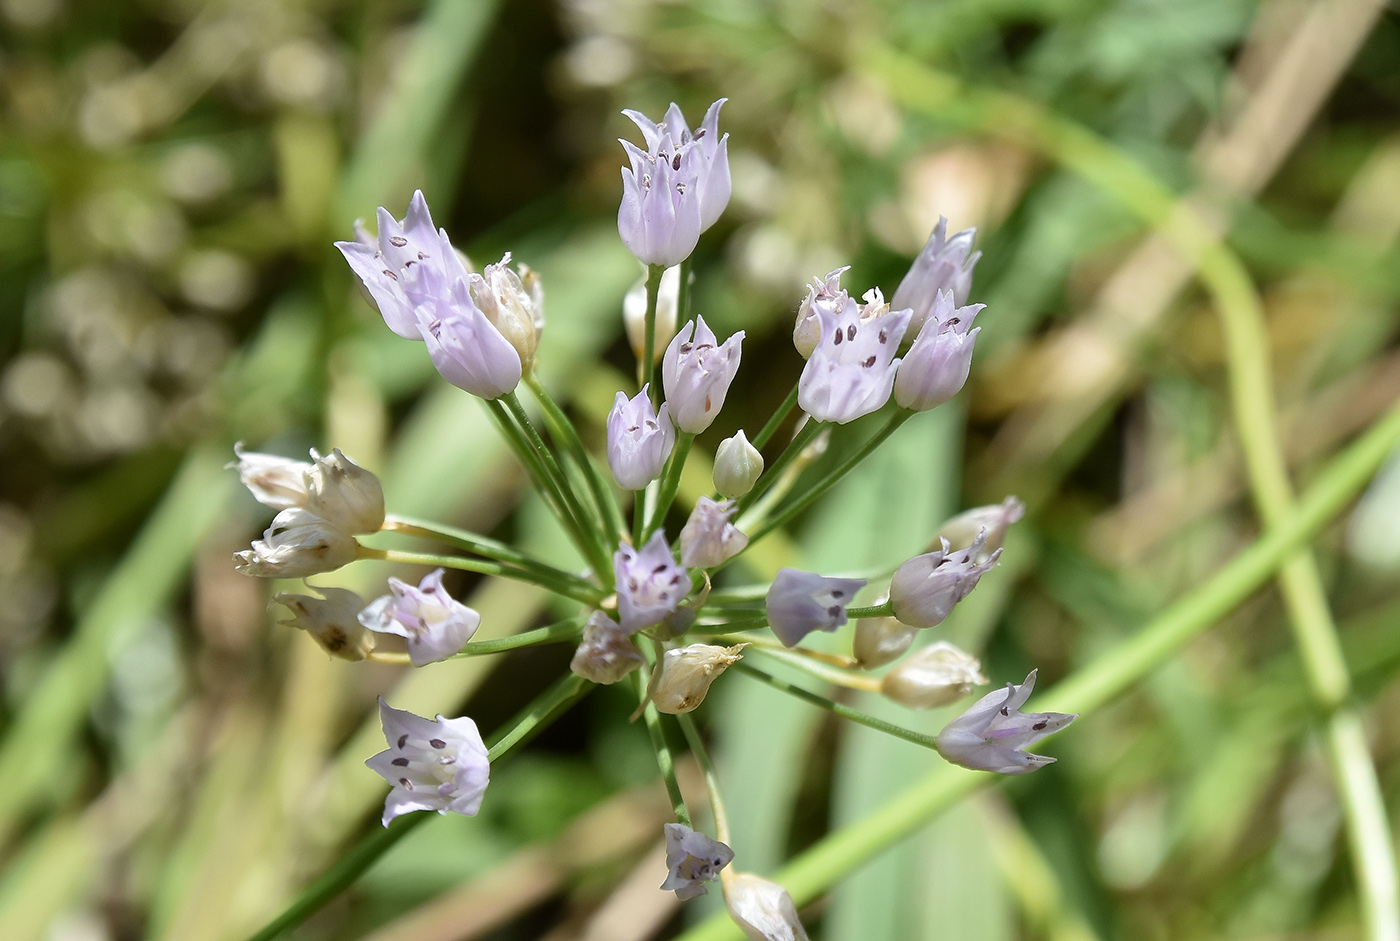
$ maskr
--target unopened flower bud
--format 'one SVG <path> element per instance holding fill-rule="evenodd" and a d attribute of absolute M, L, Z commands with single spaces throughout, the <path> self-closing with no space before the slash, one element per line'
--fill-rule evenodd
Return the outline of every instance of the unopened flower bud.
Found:
<path fill-rule="evenodd" d="M 279 624 L 307 631 L 331 656 L 353 661 L 363 660 L 375 646 L 374 636 L 359 623 L 357 616 L 365 606 L 364 601 L 352 591 L 337 588 L 308 586 L 313 588 L 321 597 L 282 592 L 275 595 L 273 601 L 288 608 L 292 616 Z"/>
<path fill-rule="evenodd" d="M 291 507 L 278 513 L 260 540 L 255 540 L 250 549 L 235 554 L 236 569 L 244 574 L 261 577 L 299 578 L 337 569 L 357 558 L 357 543 L 352 536 L 318 516 L 300 507 Z"/>
<path fill-rule="evenodd" d="M 687 646 L 666 651 L 651 693 L 651 700 L 659 712 L 676 715 L 689 712 L 697 708 L 704 699 L 712 682 L 730 665 L 742 658 L 740 652 L 747 644 L 729 647 L 701 644 Z"/>
<path fill-rule="evenodd" d="M 713 472 L 713 480 L 717 493 L 729 499 L 736 499 L 751 491 L 764 469 L 764 461 L 760 452 L 748 442 L 744 432 L 740 430 L 733 436 L 722 441 L 716 451 Z"/>
<path fill-rule="evenodd" d="M 899 365 L 895 380 L 893 394 L 900 407 L 919 411 L 932 409 L 952 399 L 966 383 L 977 336 L 982 328 L 970 326 L 985 304 L 954 308 L 952 292 L 944 291 L 939 294 L 931 313 L 919 331 L 913 344 Z"/>
<path fill-rule="evenodd" d="M 937 535 L 955 547 L 969 546 L 976 540 L 979 533 L 985 531 L 986 535 L 985 546 L 976 561 L 982 562 L 993 552 L 1002 547 L 1009 527 L 1024 517 L 1025 506 L 1016 496 L 1008 496 L 1002 503 L 976 507 L 965 511 L 943 523 L 938 529 Z"/>
<path fill-rule="evenodd" d="M 614 579 L 617 591 L 619 621 L 629 634 L 659 623 L 681 603 L 689 592 L 691 584 L 685 568 L 676 564 L 663 530 L 657 530 L 641 549 L 623 543 L 614 555 Z"/>
<path fill-rule="evenodd" d="M 644 386 L 638 395 L 629 400 L 624 392 L 618 392 L 607 420 L 607 453 L 609 466 L 618 485 L 626 490 L 641 490 L 660 475 L 674 445 L 675 437 L 668 404 L 663 403 L 659 410 L 654 410 L 649 398 L 649 387 Z"/>
<path fill-rule="evenodd" d="M 499 263 L 487 265 L 482 274 L 469 278 L 470 294 L 476 305 L 519 355 L 522 363 L 527 367 L 533 360 L 544 325 L 543 302 L 543 289 L 537 274 L 525 265 L 517 265 L 518 273 L 510 269 L 511 254 L 507 251 Z"/>
<path fill-rule="evenodd" d="M 306 476 L 312 469 L 312 464 L 275 455 L 244 450 L 240 442 L 234 445 L 237 461 L 226 466 L 238 470 L 241 481 L 260 503 L 278 510 L 306 506 L 308 496 Z"/>
<path fill-rule="evenodd" d="M 389 594 L 376 599 L 359 614 L 359 621 L 365 627 L 376 632 L 394 634 L 405 638 L 411 661 L 415 667 L 444 660 L 460 651 L 479 627 L 481 618 L 479 613 L 451 597 L 442 584 L 444 569 L 438 568 L 423 578 L 416 588 L 392 576 L 388 580 Z"/>
<path fill-rule="evenodd" d="M 784 567 L 777 574 L 765 598 L 766 617 L 773 632 L 786 647 L 794 647 L 812 630 L 833 631 L 847 622 L 846 608 L 854 599 L 857 592 L 866 585 L 866 580 L 829 577 Z"/>
<path fill-rule="evenodd" d="M 876 668 L 896 660 L 908 650 L 918 630 L 902 623 L 894 617 L 862 618 L 857 621 L 853 641 L 853 653 L 860 666 L 867 670 Z M 875 602 L 881 605 L 888 600 L 888 592 Z"/>
<path fill-rule="evenodd" d="M 916 709 L 928 709 L 950 704 L 968 694 L 974 685 L 984 685 L 989 681 L 981 674 L 979 660 L 945 641 L 940 641 L 923 648 L 885 675 L 881 680 L 880 692 L 902 705 Z"/>
<path fill-rule="evenodd" d="M 748 543 L 748 537 L 730 522 L 736 507 L 730 500 L 717 502 L 705 496 L 701 496 L 680 534 L 679 540 L 682 565 L 691 568 L 711 568 L 719 565 L 743 551 Z"/>
<path fill-rule="evenodd" d="M 656 305 L 653 350 L 653 360 L 659 362 L 676 334 L 678 317 L 680 278 L 680 265 L 666 268 L 660 280 Z M 647 302 L 646 277 L 642 277 L 624 296 L 623 307 L 624 328 L 630 345 L 637 360 L 641 361 L 644 356 L 645 334 L 645 321 Z"/>
<path fill-rule="evenodd" d="M 808 936 L 800 920 L 794 903 L 789 893 L 781 885 L 749 873 L 726 871 L 721 874 L 723 896 L 730 916 L 751 941 L 808 941 Z"/>
<path fill-rule="evenodd" d="M 667 853 L 668 876 L 661 886 L 662 890 L 675 891 L 679 899 L 686 900 L 707 894 L 706 882 L 713 880 L 733 858 L 733 850 L 727 845 L 681 824 L 669 823 L 664 825 Z"/>
<path fill-rule="evenodd" d="M 988 554 L 983 561 L 977 561 L 984 551 L 986 537 L 983 531 L 969 547 L 951 553 L 948 540 L 942 540 L 942 549 L 911 558 L 897 569 L 891 582 L 890 595 L 894 613 L 899 620 L 911 626 L 923 628 L 935 626 L 947 618 L 954 606 L 973 590 L 981 576 L 996 566 L 1001 550 Z"/>
<path fill-rule="evenodd" d="M 644 664 L 644 657 L 619 624 L 600 611 L 595 611 L 584 626 L 582 640 L 570 664 L 571 672 L 590 681 L 603 685 L 613 684 Z"/>
<path fill-rule="evenodd" d="M 382 526 L 385 516 L 385 503 L 382 485 L 376 476 L 348 459 L 339 449 L 334 449 L 331 455 L 323 457 L 313 450 L 314 465 L 308 474 L 308 496 L 305 508 L 337 528 L 352 534 L 377 532 Z"/>
<path fill-rule="evenodd" d="M 686 433 L 697 434 L 707 429 L 719 412 L 739 366 L 744 331 L 736 331 L 721 345 L 701 316 L 693 323 L 687 323 L 668 345 L 662 364 L 664 391 L 676 427 Z"/>

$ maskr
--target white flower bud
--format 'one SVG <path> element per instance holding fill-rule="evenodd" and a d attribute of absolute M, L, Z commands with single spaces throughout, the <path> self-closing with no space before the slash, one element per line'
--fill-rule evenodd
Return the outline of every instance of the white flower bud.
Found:
<path fill-rule="evenodd" d="M 306 631 L 332 656 L 353 661 L 363 660 L 375 646 L 374 635 L 360 624 L 357 617 L 366 604 L 357 594 L 348 590 L 326 587 L 307 586 L 322 594 L 322 598 L 285 592 L 276 594 L 272 601 L 287 607 L 293 616 L 278 623 Z"/>
<path fill-rule="evenodd" d="M 699 706 L 704 699 L 712 682 L 731 664 L 742 658 L 740 652 L 747 644 L 741 644 L 731 647 L 701 644 L 694 644 L 666 651 L 650 698 L 660 712 L 674 715 L 690 712 Z"/>
<path fill-rule="evenodd" d="M 307 475 L 308 495 L 305 508 L 335 528 L 351 534 L 377 532 L 382 526 L 385 516 L 385 502 L 381 484 L 376 476 L 348 459 L 339 449 L 334 449 L 331 455 L 323 457 L 313 450 L 311 454 L 315 461 Z"/>
<path fill-rule="evenodd" d="M 974 685 L 984 685 L 989 681 L 980 673 L 980 661 L 947 642 L 940 641 L 923 648 L 883 677 L 880 686 L 881 693 L 901 704 L 914 709 L 927 709 L 950 704 L 968 694 Z"/>
<path fill-rule="evenodd" d="M 904 624 L 893 617 L 861 618 L 857 623 L 853 640 L 853 652 L 861 667 L 868 670 L 890 663 L 902 656 L 910 647 L 918 629 Z M 876 604 L 882 604 L 889 599 L 887 595 L 877 600 Z"/>
<path fill-rule="evenodd" d="M 764 462 L 761 453 L 749 443 L 744 433 L 742 429 L 733 436 L 722 441 L 716 452 L 712 478 L 716 489 L 724 498 L 735 499 L 749 492 L 763 472 Z"/>
<path fill-rule="evenodd" d="M 724 900 L 730 916 L 751 941 L 808 941 L 808 936 L 799 919 L 795 905 L 789 893 L 780 885 L 752 874 L 725 870 L 721 875 Z"/>
<path fill-rule="evenodd" d="M 469 287 L 472 300 L 487 318 L 518 353 L 523 364 L 527 365 L 533 360 L 544 325 L 543 306 L 543 290 L 538 275 L 524 264 L 517 265 L 518 273 L 510 269 L 511 254 L 507 252 L 498 263 L 487 265 L 482 275 L 469 278 Z"/>
<path fill-rule="evenodd" d="M 678 264 L 664 270 L 658 290 L 653 351 L 654 359 L 659 362 L 677 331 L 680 278 L 680 268 Z M 646 279 L 644 275 L 625 295 L 623 305 L 623 315 L 625 331 L 635 356 L 640 361 L 644 355 L 645 333 L 645 320 L 647 304 Z"/>

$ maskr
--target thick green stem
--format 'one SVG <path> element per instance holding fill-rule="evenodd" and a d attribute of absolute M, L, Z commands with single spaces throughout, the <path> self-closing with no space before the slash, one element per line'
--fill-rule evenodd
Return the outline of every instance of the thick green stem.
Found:
<path fill-rule="evenodd" d="M 271 941 L 283 933 L 297 927 L 351 884 L 380 857 L 413 829 L 432 817 L 425 811 L 395 820 L 386 828 L 375 831 L 339 859 L 279 916 L 251 937 L 248 941 Z M 494 764 L 540 731 L 587 692 L 593 685 L 570 673 L 564 676 L 539 696 L 501 733 L 497 735 L 488 749 L 488 760 Z"/>
<path fill-rule="evenodd" d="M 776 432 L 791 411 L 796 406 L 799 392 L 799 386 L 795 384 L 783 401 L 751 442 L 753 447 L 761 450 L 767 442 Z"/>
<path fill-rule="evenodd" d="M 1264 585 L 1288 558 L 1351 500 L 1400 441 L 1400 407 L 1396 407 L 1329 463 L 1298 503 L 1296 510 L 1219 570 L 1215 576 L 1177 602 L 1128 639 L 1060 683 L 1034 702 L 1037 710 L 1088 713 L 1132 687 Z M 799 906 L 809 902 L 843 876 L 888 847 L 916 832 L 921 826 L 971 792 L 998 779 L 993 775 L 968 772 L 949 766 L 942 766 L 866 817 L 828 835 L 792 861 L 775 878 L 787 888 Z M 742 941 L 742 933 L 722 914 L 685 933 L 679 941 Z"/>
<path fill-rule="evenodd" d="M 560 500 L 540 458 L 511 417 L 509 410 L 498 400 L 483 400 L 488 413 L 501 435 L 528 473 L 535 488 L 551 511 L 565 528 L 576 546 L 583 552 L 584 540 L 580 523 Z"/>
<path fill-rule="evenodd" d="M 669 461 L 662 478 L 656 502 L 645 529 L 644 538 L 662 526 L 676 496 L 682 471 L 695 437 L 692 433 L 679 432 Z"/>
<path fill-rule="evenodd" d="M 356 553 L 358 558 L 455 569 L 509 578 L 537 585 L 562 596 L 590 605 L 596 606 L 606 595 L 602 589 L 562 572 L 562 578 L 493 561 L 429 553 L 420 553 L 372 548 L 361 545 Z"/>
<path fill-rule="evenodd" d="M 677 821 L 688 827 L 692 826 L 692 820 L 682 794 L 675 772 L 674 761 L 661 724 L 660 714 L 654 705 L 647 700 L 648 694 L 645 676 L 640 670 L 637 674 L 637 682 L 640 697 L 645 704 L 643 711 L 644 719 L 660 771 Z M 658 649 L 658 656 L 663 654 Z"/>
<path fill-rule="evenodd" d="M 712 815 L 714 819 L 717 840 L 727 844 L 731 841 L 728 820 L 716 770 L 692 717 L 690 714 L 681 714 L 676 717 L 692 753 L 701 769 L 706 783 Z"/>

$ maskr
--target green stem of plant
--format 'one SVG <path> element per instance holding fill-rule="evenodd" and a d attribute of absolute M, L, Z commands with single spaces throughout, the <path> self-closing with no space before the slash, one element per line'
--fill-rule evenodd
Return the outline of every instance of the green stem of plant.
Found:
<path fill-rule="evenodd" d="M 643 353 L 639 371 L 643 388 L 648 388 L 650 400 L 654 409 L 659 407 L 660 397 L 655 381 L 656 314 L 661 279 L 665 271 L 665 266 L 657 265 L 648 265 L 646 283 L 646 307 L 644 333 Z"/>
<path fill-rule="evenodd" d="M 796 406 L 799 392 L 799 386 L 795 384 L 781 404 L 775 411 L 751 442 L 753 447 L 761 450 L 776 432 L 791 411 Z"/>
<path fill-rule="evenodd" d="M 492 561 L 429 553 L 418 553 L 360 546 L 357 551 L 357 558 L 455 569 L 509 578 L 537 585 L 562 596 L 596 607 L 605 595 L 603 590 L 586 582 L 580 584 L 571 576 L 565 579 L 557 579 L 548 575 Z"/>
<path fill-rule="evenodd" d="M 600 515 L 606 522 L 607 544 L 610 549 L 616 550 L 621 532 L 625 532 L 625 524 L 613 493 L 583 445 L 576 428 L 536 375 L 532 371 L 526 375 L 524 380 L 543 410 L 552 434 L 561 441 L 584 477 Z"/>
<path fill-rule="evenodd" d="M 468 643 L 453 657 L 460 658 L 498 653 L 526 647 L 569 641 L 577 638 L 582 630 L 583 618 L 571 618 L 543 627 L 496 639 Z"/>
<path fill-rule="evenodd" d="M 575 544 L 586 557 L 585 542 L 580 522 L 561 501 L 538 454 L 529 443 L 521 429 L 514 422 L 508 409 L 498 400 L 482 400 L 488 413 L 501 435 L 528 473 L 535 488 L 551 511 L 564 527 Z"/>
<path fill-rule="evenodd" d="M 660 714 L 653 703 L 646 702 L 643 712 L 644 719 L 660 771 L 677 821 L 688 827 L 692 826 L 692 821 L 675 773 L 674 761 L 661 724 Z M 648 694 L 646 679 L 643 675 L 643 670 L 636 673 L 640 698 L 645 702 Z M 658 656 L 662 655 L 659 649 Z"/>
<path fill-rule="evenodd" d="M 553 588 L 554 583 L 573 584 L 577 590 L 602 598 L 602 593 L 596 585 L 574 574 L 550 565 L 529 555 L 490 538 L 442 524 L 391 515 L 386 518 L 383 530 L 439 541 L 488 557 L 551 581 L 547 583 L 543 581 L 535 582 Z"/>
<path fill-rule="evenodd" d="M 271 941 L 283 933 L 297 927 L 351 884 L 389 849 L 412 830 L 433 816 L 424 812 L 395 820 L 387 827 L 372 833 L 343 856 L 314 882 L 279 916 L 251 937 L 248 941 Z M 496 736 L 488 749 L 488 760 L 494 764 L 544 728 L 587 692 L 593 685 L 569 672 L 541 694 L 501 733 Z"/>
<path fill-rule="evenodd" d="M 685 462 L 693 443 L 695 435 L 678 431 L 676 442 L 662 478 L 658 496 L 643 535 L 645 539 L 662 526 L 678 491 L 679 483 Z"/>
<path fill-rule="evenodd" d="M 853 620 L 867 618 L 889 617 L 893 615 L 893 608 L 891 600 L 880 604 L 861 607 L 852 607 L 847 609 L 847 618 Z"/>
<path fill-rule="evenodd" d="M 1036 710 L 1088 713 L 1132 687 L 1263 586 L 1286 560 L 1359 492 L 1400 440 L 1400 407 L 1396 407 L 1326 465 L 1302 497 L 1294 511 L 1219 570 L 1216 575 L 1178 601 L 1122 643 L 1055 686 L 1035 703 Z M 972 773 L 949 766 L 942 766 L 866 817 L 828 835 L 784 867 L 774 878 L 785 886 L 799 906 L 810 901 L 849 872 L 888 847 L 916 832 L 921 826 L 971 792 L 996 780 L 995 775 Z M 679 941 L 741 941 L 743 935 L 721 914 L 684 933 Z"/>
<path fill-rule="evenodd" d="M 737 513 L 741 515 L 759 499 L 767 489 L 780 479 L 787 467 L 800 456 L 801 452 L 819 435 L 823 424 L 815 420 L 809 420 L 795 435 L 772 465 L 766 468 L 752 490 L 740 497 L 736 503 Z"/>
<path fill-rule="evenodd" d="M 717 840 L 727 844 L 731 841 L 727 815 L 717 774 L 712 761 L 691 715 L 681 714 L 675 717 L 702 772 L 706 783 L 712 815 L 714 819 Z"/>

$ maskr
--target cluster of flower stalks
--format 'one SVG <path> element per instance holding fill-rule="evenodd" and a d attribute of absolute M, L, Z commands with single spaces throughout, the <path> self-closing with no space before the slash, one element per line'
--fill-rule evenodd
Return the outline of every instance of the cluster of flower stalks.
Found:
<path fill-rule="evenodd" d="M 639 362 L 639 392 L 619 391 L 607 422 L 605 461 L 589 453 L 572 422 L 535 378 L 535 356 L 544 325 L 542 285 L 533 271 L 506 258 L 477 272 L 433 223 L 423 194 L 415 192 L 402 221 L 380 208 L 376 237 L 357 226 L 357 240 L 337 244 L 391 331 L 423 344 L 444 379 L 480 399 L 588 566 L 571 573 L 485 536 L 387 515 L 379 480 L 337 451 L 305 462 L 238 449 L 237 471 L 258 500 L 279 511 L 262 538 L 235 558 L 240 572 L 263 577 L 305 578 L 362 558 L 422 560 L 538 585 L 584 605 L 584 614 L 504 641 L 470 643 L 482 618 L 444 590 L 440 567 L 414 585 L 390 577 L 385 595 L 371 601 L 336 587 L 275 596 L 291 619 L 336 658 L 402 661 L 404 654 L 375 651 L 380 633 L 402 637 L 413 667 L 535 643 L 575 641 L 569 682 L 575 690 L 632 679 L 666 778 L 678 820 L 665 826 L 669 870 L 660 887 L 691 899 L 720 877 L 729 912 L 753 939 L 806 938 L 791 900 L 781 886 L 732 869 L 722 797 L 690 713 L 703 703 L 710 686 L 751 647 L 827 681 L 883 694 L 915 710 L 948 705 L 986 681 L 975 658 L 940 640 L 907 654 L 918 631 L 936 627 L 998 562 L 1005 533 L 1023 512 L 1018 500 L 971 510 L 942 525 L 926 552 L 900 564 L 875 604 L 852 606 L 867 580 L 783 568 L 767 586 L 732 586 L 711 596 L 712 578 L 751 544 L 817 499 L 909 418 L 954 397 L 967 380 L 981 305 L 965 305 L 976 260 L 971 229 L 948 237 L 942 220 L 888 304 L 874 287 L 857 303 L 840 284 L 844 268 L 815 279 L 797 311 L 793 343 L 806 362 L 797 386 L 751 443 L 742 431 L 720 444 L 714 457 L 714 496 L 699 498 L 679 532 L 664 531 L 692 441 L 714 421 L 741 366 L 742 331 L 721 342 L 702 319 L 676 324 L 688 301 L 688 256 L 730 198 L 727 140 L 717 129 L 721 99 L 693 133 L 674 104 L 659 124 L 631 111 L 646 148 L 627 142 L 619 234 L 647 272 L 623 306 Z M 471 718 L 418 717 L 379 703 L 388 747 L 366 763 L 390 784 L 382 822 L 421 809 L 475 815 L 489 783 L 489 752 Z M 971 769 L 1010 774 L 1028 773 L 1054 760 L 1025 750 L 1075 717 L 1021 712 L 1033 688 L 1035 674 L 982 697 L 938 734 L 934 746 L 945 759 Z M 715 838 L 693 829 L 664 742 L 660 714 L 675 715 L 709 783 Z M 809 468 L 825 451 L 828 425 L 850 423 L 883 409 L 892 397 L 898 408 L 854 451 Z M 415 556 L 362 546 L 357 536 L 391 530 L 450 545 L 459 555 Z M 835 632 L 854 618 L 853 658 L 803 647 L 812 631 Z M 766 469 L 760 450 L 797 407 L 802 412 L 791 440 Z M 522 383 L 537 401 L 542 428 L 516 397 Z"/>

